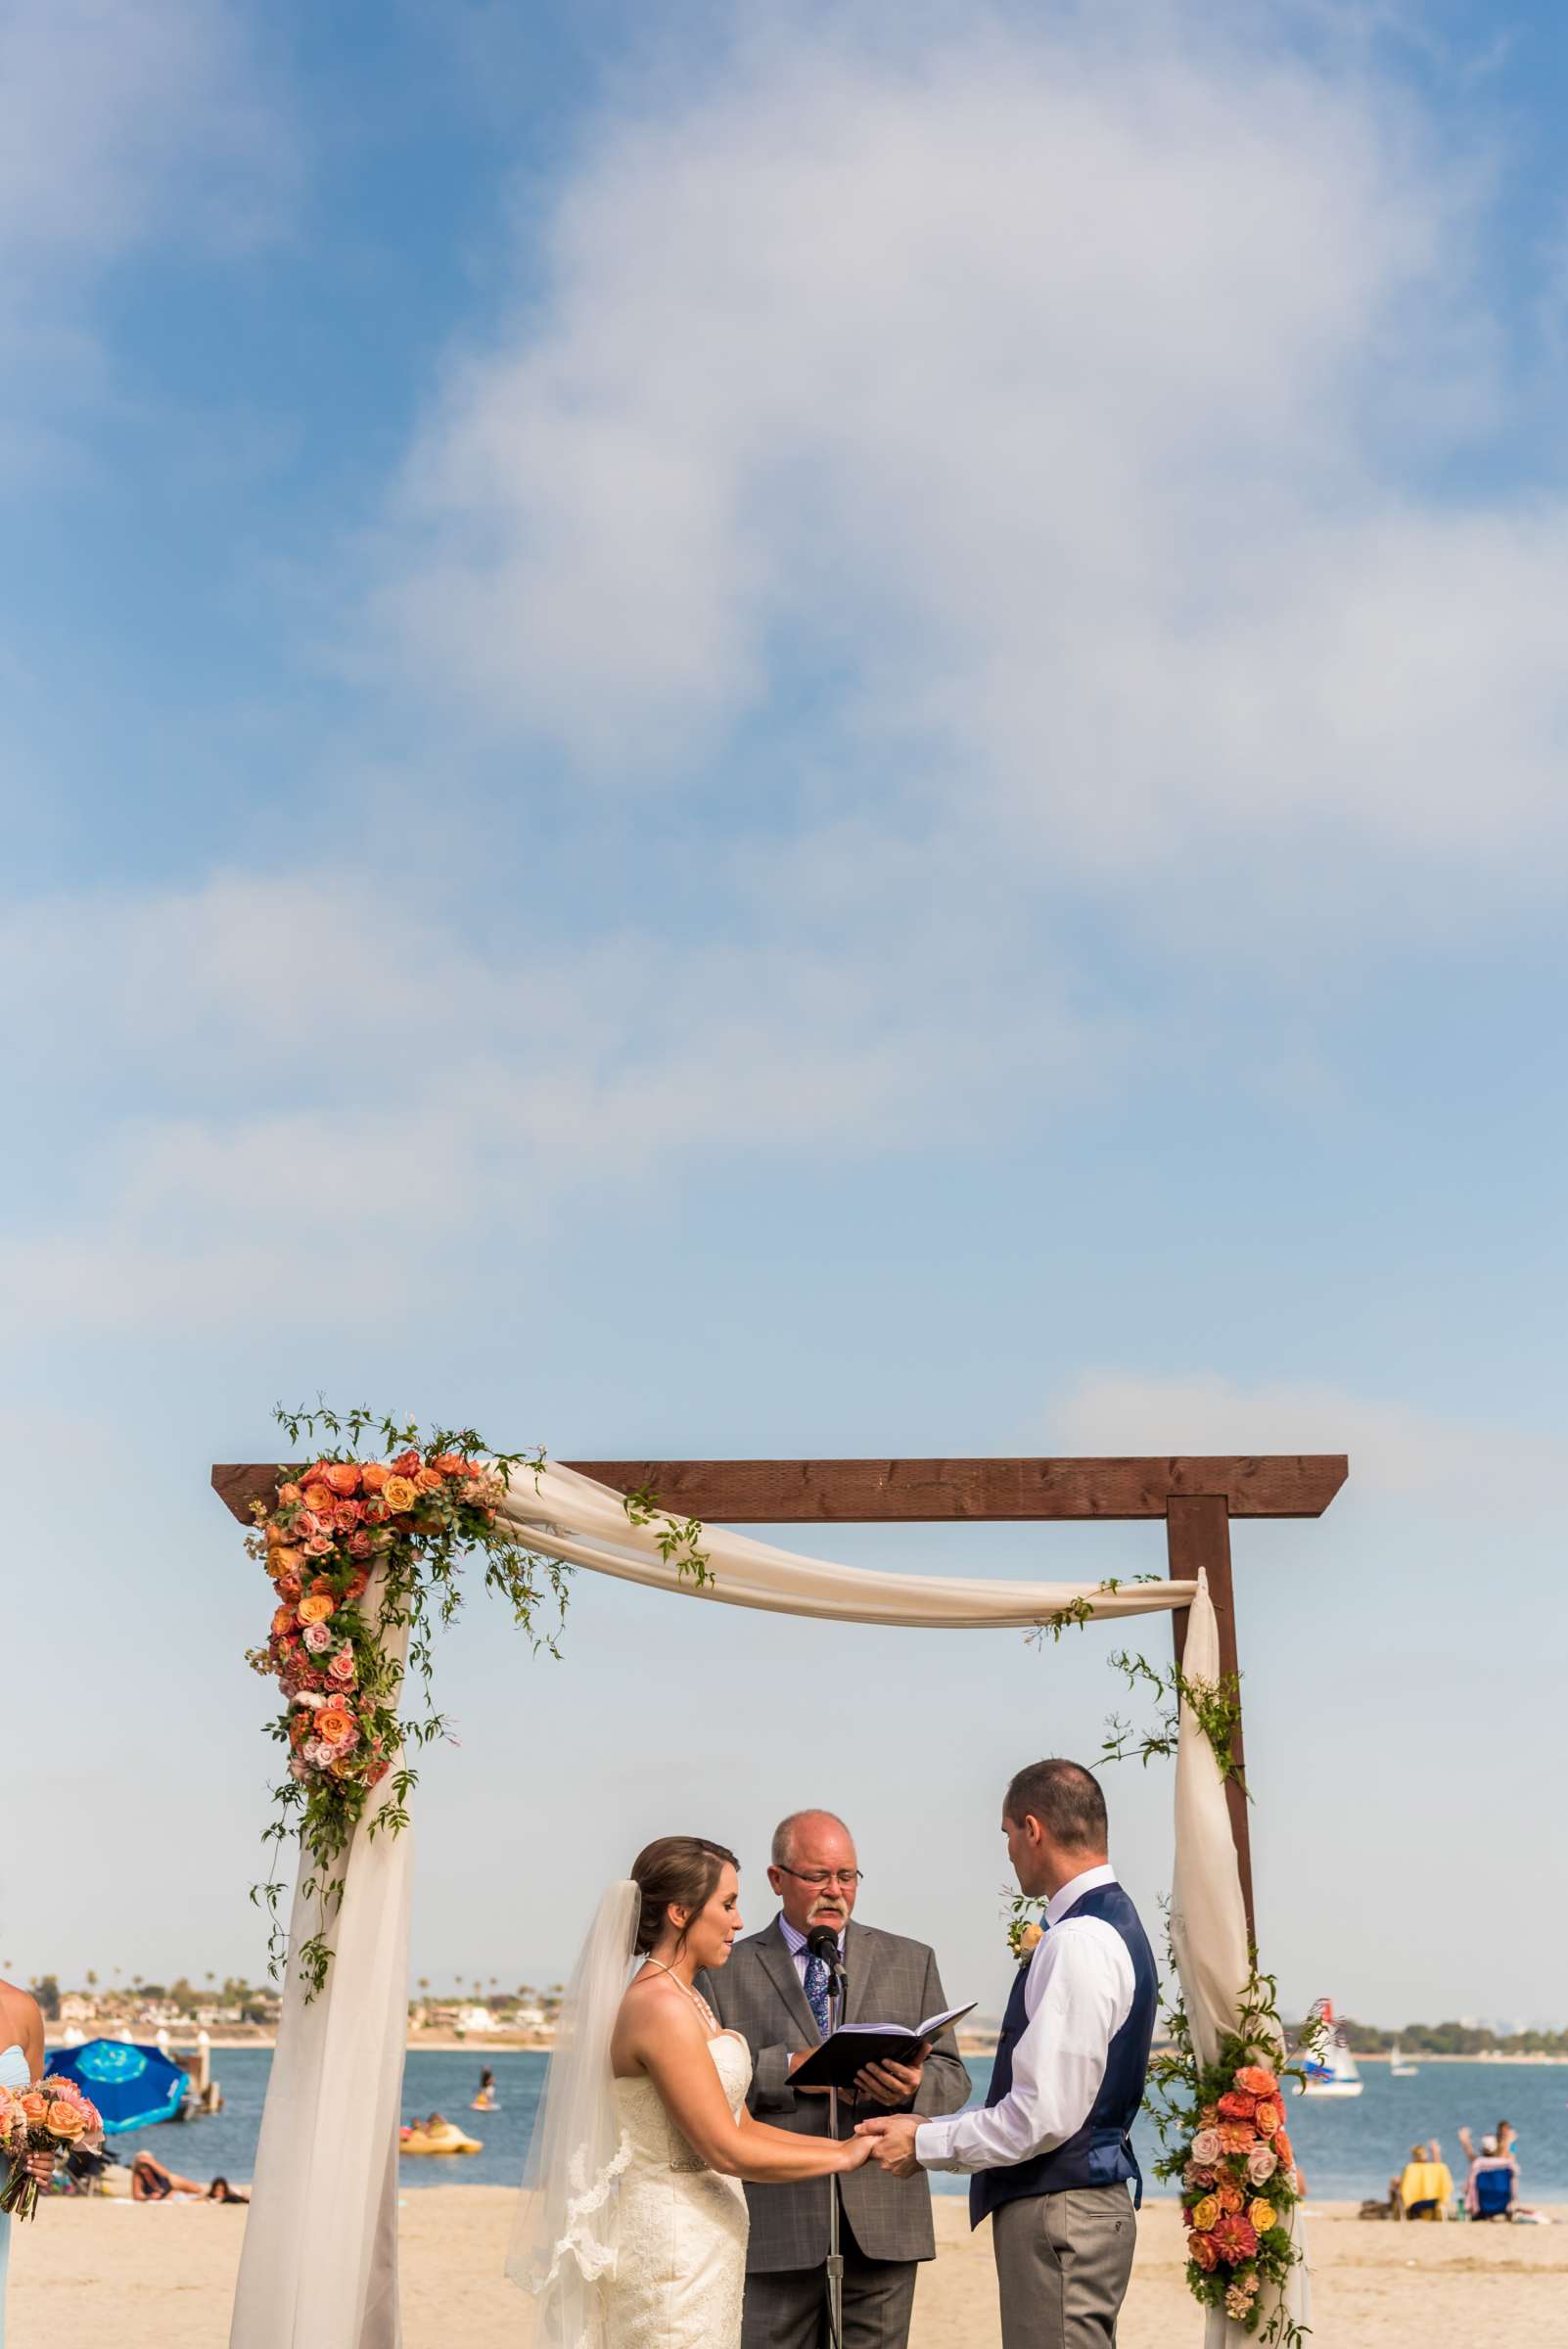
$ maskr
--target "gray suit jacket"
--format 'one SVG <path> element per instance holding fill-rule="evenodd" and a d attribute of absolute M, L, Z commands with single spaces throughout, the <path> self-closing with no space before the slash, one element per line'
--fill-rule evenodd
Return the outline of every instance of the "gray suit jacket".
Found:
<path fill-rule="evenodd" d="M 795 2091 L 787 2081 L 789 2055 L 818 2044 L 819 2037 L 777 1917 L 768 1927 L 736 1943 L 727 1964 L 697 1981 L 723 2025 L 743 2033 L 755 2061 L 749 2106 L 759 2120 L 806 2135 L 828 2134 L 828 2097 Z M 845 1941 L 846 2021 L 889 2022 L 913 2027 L 947 2004 L 932 1951 L 923 1944 L 862 1925 L 851 1918 Z M 872 2162 L 839 2180 L 845 2212 L 862 2252 L 871 2259 L 905 2262 L 932 2258 L 935 2252 L 929 2182 L 923 2173 L 907 2181 L 889 2178 Z M 748 2273 L 768 2273 L 818 2266 L 828 2257 L 830 2179 L 824 2178 L 793 2184 L 745 2187 L 751 2217 Z M 970 2080 L 949 2028 L 932 2049 L 912 2109 L 927 2117 L 956 2111 L 969 2097 Z M 840 2134 L 853 2134 L 857 2108 L 840 2099 Z"/>

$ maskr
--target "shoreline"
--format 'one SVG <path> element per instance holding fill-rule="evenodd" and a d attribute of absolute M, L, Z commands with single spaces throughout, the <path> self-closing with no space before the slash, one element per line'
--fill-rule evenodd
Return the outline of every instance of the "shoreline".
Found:
<path fill-rule="evenodd" d="M 500 2032 L 461 2036 L 451 2033 L 411 2032 L 405 2037 L 404 2050 L 475 2054 L 524 2052 L 551 2053 L 554 2042 L 534 2035 Z M 1497 2067 L 1568 2067 L 1568 2055 L 1484 2051 L 1471 2054 L 1433 2054 L 1405 2050 L 1404 2060 L 1413 2062 L 1418 2069 L 1454 2064 L 1485 2064 Z M 248 2034 L 210 2035 L 207 2044 L 212 2054 L 254 2049 L 275 2050 L 276 2033 L 258 2031 Z M 958 2043 L 961 2055 L 984 2058 L 995 2054 L 995 2036 L 988 2035 L 976 2043 L 961 2036 Z M 1391 2060 L 1390 2050 L 1356 2055 L 1358 2065 L 1384 2064 Z M 175 2052 L 192 2048 L 193 2035 L 170 2033 L 170 2046 Z M 46 2028 L 46 2051 L 69 2052 L 63 2039 Z M 149 2033 L 137 2044 L 152 2045 L 153 2033 Z"/>

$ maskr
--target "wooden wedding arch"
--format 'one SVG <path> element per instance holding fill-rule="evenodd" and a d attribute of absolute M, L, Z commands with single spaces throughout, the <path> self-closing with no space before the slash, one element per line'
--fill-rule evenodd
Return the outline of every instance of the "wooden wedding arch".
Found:
<path fill-rule="evenodd" d="M 1348 1475 L 1346 1454 L 1137 1457 L 989 1457 L 962 1459 L 577 1460 L 562 1464 L 618 1491 L 651 1493 L 669 1515 L 721 1525 L 763 1524 L 1165 1520 L 1169 1576 L 1188 1582 L 1204 1571 L 1218 1620 L 1222 1676 L 1239 1673 L 1229 1523 L 1236 1518 L 1305 1518 L 1321 1516 Z M 275 1463 L 215 1464 L 210 1483 L 233 1516 L 250 1527 L 254 1502 L 273 1503 L 280 1471 Z M 1256 1937 L 1247 1802 L 1239 1774 L 1245 1758 L 1239 1706 L 1230 1744 L 1235 1772 L 1225 1783 L 1249 1930 Z M 1182 1659 L 1188 1612 L 1182 1607 L 1172 1616 L 1176 1662 Z"/>

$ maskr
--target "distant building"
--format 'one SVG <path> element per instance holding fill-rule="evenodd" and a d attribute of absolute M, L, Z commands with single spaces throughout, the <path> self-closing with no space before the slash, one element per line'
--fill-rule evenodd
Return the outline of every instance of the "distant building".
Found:
<path fill-rule="evenodd" d="M 465 2032 L 488 2032 L 496 2028 L 495 2019 L 488 2006 L 471 2004 L 459 2009 L 454 2027 Z"/>

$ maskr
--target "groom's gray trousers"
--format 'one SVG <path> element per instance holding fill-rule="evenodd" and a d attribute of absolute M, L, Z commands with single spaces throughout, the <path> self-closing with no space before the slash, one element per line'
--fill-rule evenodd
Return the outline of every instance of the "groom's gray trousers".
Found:
<path fill-rule="evenodd" d="M 847 2349 L 904 2349 L 919 2263 L 935 2255 L 929 2181 L 894 2179 L 872 2164 L 843 2176 L 782 2185 L 747 2185 L 750 2215 L 742 2349 L 814 2349 L 825 2340 L 825 2262 L 828 2251 L 830 2194 L 838 2194 L 843 2222 Z M 828 2134 L 828 2098 L 795 2091 L 789 2086 L 789 2055 L 817 2044 L 818 2033 L 795 1964 L 776 1921 L 736 1944 L 728 1962 L 697 1983 L 724 2025 L 742 2032 L 754 2054 L 754 2080 L 748 2103 L 757 2119 L 809 2137 Z M 893 2022 L 913 2028 L 947 2005 L 934 1957 L 928 1946 L 850 1920 L 845 1939 L 846 2021 Z M 958 2110 L 969 2096 L 969 2079 L 949 2030 L 942 2035 L 928 2059 L 912 2109 L 927 2118 Z M 852 2133 L 856 2115 L 853 2106 L 841 2109 L 841 2134 Z"/>
<path fill-rule="evenodd" d="M 1136 2217 L 1125 2184 L 1025 2197 L 1002 2204 L 992 2214 L 992 2243 L 998 2282 L 1003 2349 L 1111 2349 L 1131 2268 L 1136 2233 Z"/>

